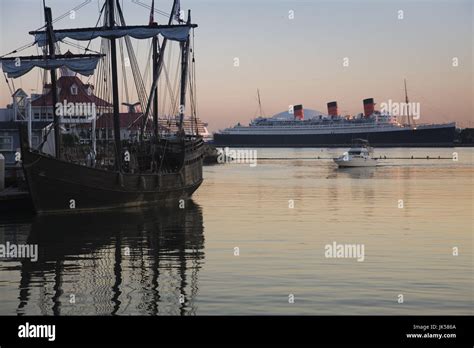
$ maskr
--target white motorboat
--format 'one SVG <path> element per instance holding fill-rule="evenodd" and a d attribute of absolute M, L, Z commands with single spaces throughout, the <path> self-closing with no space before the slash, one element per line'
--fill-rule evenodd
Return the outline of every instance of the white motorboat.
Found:
<path fill-rule="evenodd" d="M 369 145 L 367 140 L 361 139 L 355 139 L 352 146 L 347 153 L 346 151 L 342 156 L 333 159 L 336 164 L 340 167 L 375 167 L 377 164 L 377 159 L 372 157 L 373 153 L 373 149 Z"/>

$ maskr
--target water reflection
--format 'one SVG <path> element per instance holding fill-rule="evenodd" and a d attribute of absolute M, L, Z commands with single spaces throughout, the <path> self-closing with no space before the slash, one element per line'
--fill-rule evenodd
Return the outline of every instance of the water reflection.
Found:
<path fill-rule="evenodd" d="M 353 179 L 364 179 L 373 178 L 375 173 L 376 169 L 375 167 L 350 167 L 348 168 L 336 168 L 335 170 L 334 177 L 347 177 Z"/>
<path fill-rule="evenodd" d="M 38 262 L 22 261 L 20 268 L 21 277 L 19 291 L 17 314 L 66 315 L 147 314 L 152 315 L 167 314 L 178 315 L 195 314 L 196 308 L 194 302 L 198 289 L 198 272 L 204 260 L 204 244 L 202 211 L 198 205 L 190 201 L 185 209 L 171 209 L 123 210 L 92 215 L 41 216 L 33 218 L 26 244 L 38 244 L 39 252 Z"/>

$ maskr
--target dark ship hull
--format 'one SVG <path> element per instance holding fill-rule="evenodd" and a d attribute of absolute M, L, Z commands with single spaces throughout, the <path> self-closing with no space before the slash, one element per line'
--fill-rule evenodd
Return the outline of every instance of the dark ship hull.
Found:
<path fill-rule="evenodd" d="M 238 146 L 245 147 L 249 146 L 258 147 L 344 147 L 351 146 L 353 139 L 360 138 L 368 140 L 372 146 L 383 147 L 450 147 L 454 146 L 455 132 L 455 125 L 443 127 L 410 129 L 391 131 L 352 132 L 342 133 L 329 132 L 324 134 L 235 134 L 218 133 L 214 134 L 214 145 L 219 146 Z"/>
<path fill-rule="evenodd" d="M 93 168 L 69 162 L 35 151 L 26 148 L 22 149 L 22 158 L 24 171 L 34 206 L 37 213 L 58 213 L 92 211 L 129 207 L 145 206 L 160 204 L 173 205 L 179 208 L 180 200 L 189 198 L 202 182 L 202 163 L 203 159 L 202 144 L 202 139 L 197 138 L 186 141 L 186 149 L 183 153 L 182 164 L 178 170 L 170 172 L 146 173 L 121 173 L 116 171 Z"/>

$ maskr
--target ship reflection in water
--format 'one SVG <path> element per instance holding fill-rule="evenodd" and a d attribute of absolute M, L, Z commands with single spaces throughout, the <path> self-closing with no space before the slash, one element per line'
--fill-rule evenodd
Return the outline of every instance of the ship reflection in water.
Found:
<path fill-rule="evenodd" d="M 21 315 L 25 314 L 52 315 L 115 315 L 126 314 L 149 315 L 182 315 L 195 314 L 194 300 L 198 291 L 198 274 L 204 259 L 203 221 L 201 208 L 190 200 L 185 209 L 122 210 L 92 215 L 37 216 L 32 218 L 30 231 L 25 238 L 26 226 L 15 224 L 15 231 L 5 231 L 5 238 L 18 243 L 38 244 L 38 262 L 25 261 L 19 262 L 4 262 L 2 269 L 18 266 L 21 276 L 16 314 Z"/>
<path fill-rule="evenodd" d="M 334 174 L 333 174 L 329 176 L 331 178 L 344 177 L 352 179 L 366 179 L 373 178 L 375 174 L 376 168 L 374 167 L 354 167 L 350 168 L 335 168 L 334 170 Z"/>

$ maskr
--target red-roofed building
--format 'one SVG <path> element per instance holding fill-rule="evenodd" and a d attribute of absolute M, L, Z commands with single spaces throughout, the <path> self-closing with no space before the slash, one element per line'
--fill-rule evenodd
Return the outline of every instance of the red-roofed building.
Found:
<path fill-rule="evenodd" d="M 112 104 L 94 95 L 94 86 L 90 84 L 85 84 L 76 76 L 63 75 L 57 80 L 58 98 L 58 103 L 61 103 L 65 110 L 78 108 L 82 109 L 86 106 L 94 106 L 97 111 L 97 116 L 103 113 L 107 113 L 112 112 Z M 53 106 L 51 84 L 44 84 L 44 93 L 40 96 L 32 100 L 32 111 L 33 121 L 45 121 L 53 119 Z M 74 112 L 70 114 L 63 112 L 61 123 L 90 123 L 89 119 L 92 115 L 87 115 L 82 112 L 78 114 Z"/>

